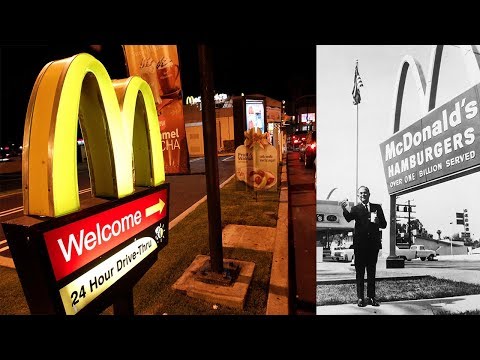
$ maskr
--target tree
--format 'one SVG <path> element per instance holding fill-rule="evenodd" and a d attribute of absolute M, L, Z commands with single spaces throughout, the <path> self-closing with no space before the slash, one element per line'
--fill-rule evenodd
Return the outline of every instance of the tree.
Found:
<path fill-rule="evenodd" d="M 412 219 L 414 220 L 410 220 L 410 228 L 411 230 L 415 230 L 415 229 L 419 231 L 419 233 L 421 233 L 423 228 L 423 224 L 417 219 Z"/>
<path fill-rule="evenodd" d="M 399 222 L 396 222 L 396 232 L 399 233 L 406 232 L 406 224 L 403 224 Z"/>
<path fill-rule="evenodd" d="M 442 232 L 441 230 L 437 230 L 438 238 L 440 241 L 441 237 L 440 236 Z"/>

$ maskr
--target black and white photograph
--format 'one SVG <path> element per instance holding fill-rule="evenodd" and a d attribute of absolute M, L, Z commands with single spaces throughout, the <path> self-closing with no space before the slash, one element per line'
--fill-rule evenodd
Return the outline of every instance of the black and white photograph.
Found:
<path fill-rule="evenodd" d="M 317 248 L 316 295 L 317 315 L 415 315 L 480 314 L 480 225 L 479 218 L 480 122 L 479 106 L 480 56 L 478 45 L 317 45 L 317 73 L 316 244 Z"/>

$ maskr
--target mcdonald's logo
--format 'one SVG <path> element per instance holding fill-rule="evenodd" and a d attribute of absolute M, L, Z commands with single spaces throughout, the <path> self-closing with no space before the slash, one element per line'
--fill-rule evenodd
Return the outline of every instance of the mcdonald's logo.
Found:
<path fill-rule="evenodd" d="M 193 105 L 194 103 L 194 97 L 192 96 L 188 96 L 186 99 L 186 104 L 189 105 Z"/>
<path fill-rule="evenodd" d="M 134 192 L 134 186 L 156 186 L 165 181 L 162 141 L 152 90 L 148 84 L 138 76 L 112 81 L 102 63 L 89 54 L 83 53 L 65 59 L 51 62 L 44 66 L 37 78 L 29 101 L 24 132 L 22 170 L 24 214 L 56 217 L 78 211 L 80 207 L 78 188 L 76 151 L 77 147 L 77 128 L 79 123 L 85 143 L 90 174 L 92 191 L 94 196 L 116 199 L 124 197 Z"/>
<path fill-rule="evenodd" d="M 420 64 L 409 54 L 402 59 L 397 77 L 393 117 L 393 136 L 380 144 L 380 147 L 389 194 L 399 194 L 432 185 L 471 173 L 480 170 L 480 120 L 479 111 L 480 95 L 480 63 L 475 55 L 474 46 L 459 46 L 463 51 L 465 64 L 468 72 L 472 87 L 447 103 L 435 108 L 440 67 L 443 50 L 443 46 L 438 45 L 433 47 L 430 63 L 429 76 L 426 83 Z M 417 93 L 421 103 L 422 115 L 421 119 L 400 131 L 399 126 L 406 78 L 410 69 L 417 86 Z"/>

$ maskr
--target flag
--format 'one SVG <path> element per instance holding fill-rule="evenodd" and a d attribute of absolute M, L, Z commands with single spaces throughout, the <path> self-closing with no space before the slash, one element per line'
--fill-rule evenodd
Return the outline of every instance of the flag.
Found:
<path fill-rule="evenodd" d="M 363 83 L 359 74 L 358 69 L 358 62 L 357 60 L 355 68 L 354 81 L 354 86 L 352 92 L 353 99 L 353 103 L 354 105 L 358 105 L 361 101 L 360 91 L 359 87 L 363 87 Z"/>

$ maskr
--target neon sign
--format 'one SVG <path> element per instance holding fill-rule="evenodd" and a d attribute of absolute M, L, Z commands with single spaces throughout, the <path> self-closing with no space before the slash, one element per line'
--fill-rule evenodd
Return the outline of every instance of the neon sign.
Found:
<path fill-rule="evenodd" d="M 44 66 L 36 80 L 28 106 L 24 135 L 22 166 L 22 178 L 24 193 L 24 214 L 57 217 L 80 210 L 78 190 L 76 151 L 77 125 L 79 120 L 86 147 L 91 178 L 93 196 L 112 198 L 122 198 L 134 192 L 134 186 L 156 186 L 165 181 L 161 135 L 151 88 L 144 80 L 137 76 L 112 81 L 102 63 L 89 54 L 84 53 L 65 59 L 51 62 Z"/>
<path fill-rule="evenodd" d="M 66 59 L 51 62 L 44 66 L 36 80 L 28 106 L 23 142 L 22 173 L 25 214 L 47 216 L 49 218 L 21 217 L 1 223 L 32 314 L 59 313 L 70 314 L 99 312 L 110 304 L 123 301 L 146 271 L 155 263 L 159 251 L 168 244 L 169 198 L 169 185 L 165 180 L 162 139 L 151 87 L 138 76 L 112 81 L 103 65 L 90 54 L 79 54 Z M 80 211 L 76 155 L 78 140 L 78 122 L 81 129 L 88 160 L 93 196 L 111 199 L 84 206 Z"/>

